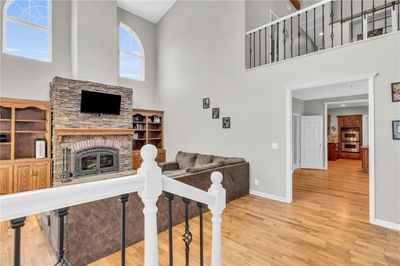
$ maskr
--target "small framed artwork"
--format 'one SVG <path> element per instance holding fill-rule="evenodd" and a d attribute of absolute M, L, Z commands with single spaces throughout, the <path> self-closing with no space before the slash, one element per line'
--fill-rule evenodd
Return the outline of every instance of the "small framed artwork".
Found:
<path fill-rule="evenodd" d="M 218 119 L 219 117 L 219 108 L 212 108 L 212 118 L 214 119 Z"/>
<path fill-rule="evenodd" d="M 230 119 L 230 117 L 223 117 L 222 120 L 222 126 L 225 130 L 226 129 L 230 128 L 231 124 Z"/>
<path fill-rule="evenodd" d="M 207 109 L 210 108 L 210 98 L 203 98 L 203 109 Z"/>
<path fill-rule="evenodd" d="M 392 101 L 395 102 L 400 102 L 400 82 L 395 82 L 397 83 L 393 83 L 391 84 L 392 94 Z"/>
<path fill-rule="evenodd" d="M 395 140 L 400 140 L 400 120 L 394 120 L 393 122 L 392 120 L 392 124 L 393 138 Z"/>

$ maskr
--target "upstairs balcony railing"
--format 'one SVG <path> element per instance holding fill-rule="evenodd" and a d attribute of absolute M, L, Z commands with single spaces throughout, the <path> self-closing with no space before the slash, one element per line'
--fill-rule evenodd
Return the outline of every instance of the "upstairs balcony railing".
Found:
<path fill-rule="evenodd" d="M 112 179 L 79 184 L 0 196 L 0 221 L 11 221 L 11 227 L 14 231 L 14 266 L 19 266 L 21 261 L 21 229 L 24 225 L 26 216 L 52 211 L 58 216 L 58 248 L 56 265 L 66 266 L 70 264 L 65 256 L 64 241 L 64 220 L 68 214 L 68 208 L 72 206 L 118 196 L 121 203 L 120 224 L 120 238 L 121 265 L 125 266 L 125 254 L 126 242 L 125 238 L 126 226 L 126 204 L 129 199 L 129 193 L 138 192 L 144 204 L 144 266 L 159 266 L 157 224 L 157 208 L 156 203 L 160 195 L 165 192 L 168 216 L 164 219 L 168 219 L 169 241 L 169 261 L 171 266 L 173 265 L 172 220 L 172 201 L 175 195 L 181 197 L 184 204 L 184 230 L 182 237 L 185 244 L 185 264 L 189 266 L 189 259 L 190 245 L 192 241 L 192 235 L 189 224 L 189 205 L 191 201 L 196 204 L 199 210 L 200 240 L 200 265 L 203 265 L 203 211 L 206 206 L 211 212 L 212 232 L 211 255 L 211 262 L 205 263 L 215 266 L 222 265 L 221 248 L 221 216 L 226 204 L 226 193 L 221 184 L 223 178 L 221 172 L 212 172 L 211 177 L 212 184 L 207 192 L 162 175 L 160 170 L 155 161 L 157 150 L 153 145 L 146 145 L 140 150 L 143 162 L 136 175 Z"/>
<path fill-rule="evenodd" d="M 385 0 L 370 0 L 366 1 L 362 0 L 324 0 L 313 5 L 246 32 L 246 67 L 249 69 L 264 65 L 273 63 L 351 43 L 398 31 L 400 31 L 400 0 L 391 1 Z"/>

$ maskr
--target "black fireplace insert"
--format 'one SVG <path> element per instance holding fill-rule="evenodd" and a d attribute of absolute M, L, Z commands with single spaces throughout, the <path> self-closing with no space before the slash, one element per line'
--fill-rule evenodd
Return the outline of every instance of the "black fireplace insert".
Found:
<path fill-rule="evenodd" d="M 97 147 L 83 150 L 76 153 L 75 160 L 75 177 L 99 174 L 109 172 L 119 172 L 119 151 L 116 149 L 108 147 Z"/>

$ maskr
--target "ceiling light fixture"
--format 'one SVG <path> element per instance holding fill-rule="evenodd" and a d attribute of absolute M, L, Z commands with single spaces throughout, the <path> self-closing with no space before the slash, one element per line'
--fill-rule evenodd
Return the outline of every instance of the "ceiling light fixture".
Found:
<path fill-rule="evenodd" d="M 346 105 L 345 104 L 341 104 L 341 107 L 345 107 Z"/>
<path fill-rule="evenodd" d="M 320 31 L 319 36 L 323 36 L 324 34 L 325 33 L 321 32 Z"/>

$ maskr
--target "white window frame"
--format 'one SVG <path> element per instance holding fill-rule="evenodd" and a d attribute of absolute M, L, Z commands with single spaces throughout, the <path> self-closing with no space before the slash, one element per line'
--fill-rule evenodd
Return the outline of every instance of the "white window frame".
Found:
<path fill-rule="evenodd" d="M 47 0 L 47 7 L 48 11 L 47 15 L 48 25 L 47 27 L 43 27 L 23 20 L 11 17 L 7 15 L 7 11 L 10 4 L 14 2 L 13 0 L 6 0 L 3 10 L 3 30 L 2 35 L 3 39 L 2 48 L 2 52 L 5 54 L 33 60 L 43 62 L 52 62 L 52 0 Z M 6 49 L 7 39 L 7 30 L 6 28 L 7 22 L 12 22 L 20 24 L 37 30 L 44 31 L 48 33 L 48 60 L 44 61 L 36 58 L 30 58 L 23 56 L 11 54 L 7 53 Z"/>
<path fill-rule="evenodd" d="M 139 45 L 141 50 L 141 54 L 139 53 L 132 52 L 123 50 L 120 49 L 120 37 L 119 35 L 118 42 L 119 52 L 118 57 L 119 55 L 119 62 L 121 53 L 127 55 L 135 57 L 141 59 L 141 74 L 140 79 L 136 79 L 131 77 L 123 76 L 121 75 L 120 70 L 120 63 L 118 64 L 119 70 L 119 77 L 120 77 L 133 80 L 141 81 L 145 81 L 145 54 L 144 49 L 142 43 L 137 35 L 130 27 L 125 24 L 121 22 L 120 23 L 119 27 L 121 27 L 125 29 L 125 30 L 129 32 Z"/>

